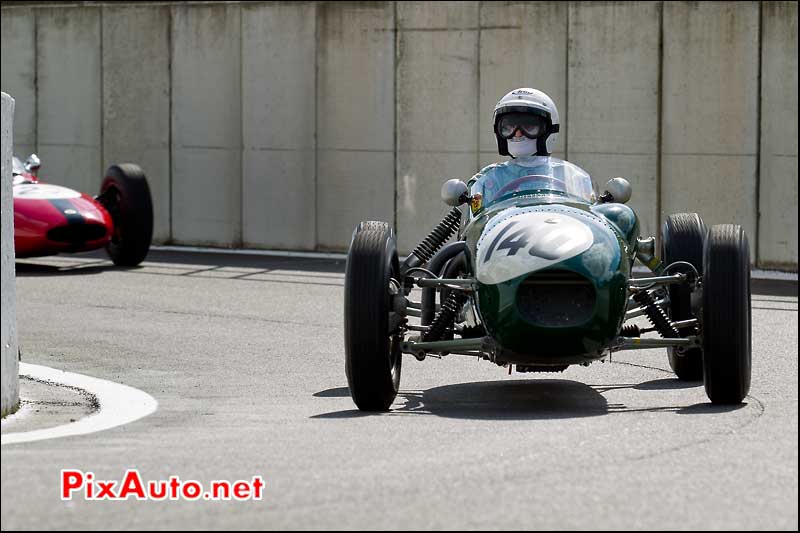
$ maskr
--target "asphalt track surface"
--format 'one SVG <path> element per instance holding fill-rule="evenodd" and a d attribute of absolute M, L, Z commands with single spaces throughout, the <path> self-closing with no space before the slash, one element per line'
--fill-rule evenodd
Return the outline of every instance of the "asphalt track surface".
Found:
<path fill-rule="evenodd" d="M 664 350 L 619 353 L 609 362 L 571 368 L 560 374 L 512 374 L 490 363 L 457 356 L 421 362 L 405 356 L 400 393 L 390 414 L 360 414 L 349 397 L 344 372 L 342 320 L 343 262 L 161 252 L 152 252 L 141 269 L 116 269 L 99 255 L 62 256 L 17 262 L 18 326 L 22 360 L 131 385 L 156 397 L 160 408 L 145 419 L 99 433 L 2 447 L 2 529 L 368 529 L 788 529 L 798 529 L 798 321 L 796 284 L 755 282 L 753 302 L 753 384 L 745 403 L 736 407 L 710 406 L 701 383 L 679 383 L 670 372 Z M 64 467 L 94 472 L 96 479 L 119 480 L 128 468 L 138 468 L 144 480 L 161 480 L 173 475 L 206 483 L 263 476 L 266 486 L 262 501 L 60 501 L 58 472 Z"/>

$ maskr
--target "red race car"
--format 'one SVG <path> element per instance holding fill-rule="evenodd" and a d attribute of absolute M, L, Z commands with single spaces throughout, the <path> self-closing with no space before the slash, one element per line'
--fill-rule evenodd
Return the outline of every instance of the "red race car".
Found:
<path fill-rule="evenodd" d="M 64 252 L 82 252 L 105 247 L 115 266 L 136 266 L 146 258 L 151 242 L 153 227 L 153 212 L 151 195 L 145 175 L 140 167 L 131 163 L 114 164 L 107 170 L 98 195 L 93 197 L 62 186 L 42 183 L 35 177 L 41 163 L 34 153 L 23 164 L 17 157 L 13 157 L 13 188 L 15 253 L 18 258 L 52 255 Z"/>

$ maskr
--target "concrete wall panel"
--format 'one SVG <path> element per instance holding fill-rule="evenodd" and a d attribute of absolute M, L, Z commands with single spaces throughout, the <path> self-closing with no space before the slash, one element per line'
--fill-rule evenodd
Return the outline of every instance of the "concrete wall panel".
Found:
<path fill-rule="evenodd" d="M 11 161 L 13 150 L 14 99 L 4 92 L 0 96 L 0 228 L 2 235 L 0 242 L 0 296 L 2 307 L 0 321 L 0 416 L 4 417 L 16 410 L 19 404 L 19 380 L 18 345 L 16 315 L 14 228 Z"/>
<path fill-rule="evenodd" d="M 409 251 L 424 237 L 448 209 L 439 197 L 442 182 L 452 178 L 467 180 L 478 170 L 477 146 L 478 122 L 478 4 L 474 2 L 457 2 L 435 3 L 402 2 L 398 4 L 397 96 L 397 229 L 400 251 Z"/>
<path fill-rule="evenodd" d="M 139 164 L 146 173 L 154 205 L 154 242 L 167 242 L 170 238 L 170 63 L 169 21 L 170 13 L 169 7 L 109 7 L 103 7 L 103 171 L 112 164 L 128 161 Z"/>
<path fill-rule="evenodd" d="M 319 144 L 317 171 L 317 246 L 327 250 L 346 250 L 355 225 L 362 220 L 384 220 L 394 225 L 394 93 L 394 55 L 395 45 L 394 22 L 394 6 L 389 2 L 361 3 L 331 2 L 319 5 L 319 17 L 317 137 Z"/>
<path fill-rule="evenodd" d="M 315 249 L 315 215 L 314 210 L 315 178 L 315 9 L 313 4 L 270 4 L 251 4 L 242 7 L 242 45 L 243 143 L 243 238 L 245 246 L 286 249 Z"/>
<path fill-rule="evenodd" d="M 41 178 L 52 183 L 61 184 L 89 193 L 97 193 L 102 179 L 101 158 L 101 125 L 102 105 L 100 8 L 76 9 L 51 9 L 38 10 L 38 90 L 37 94 L 38 104 L 37 124 L 39 152 L 42 162 Z"/>
<path fill-rule="evenodd" d="M 15 99 L 14 142 L 15 153 L 23 160 L 30 154 L 36 151 L 36 96 L 35 92 L 36 80 L 36 25 L 35 12 L 30 9 L 4 11 L 0 20 L 0 50 L 2 50 L 2 60 L 0 64 L 0 88 Z"/>
<path fill-rule="evenodd" d="M 394 55 L 395 51 L 394 6 L 389 2 L 361 3 L 331 2 L 319 4 L 318 84 L 317 117 L 318 136 L 317 193 L 317 243 L 319 248 L 329 250 L 346 250 L 354 227 L 360 220 L 385 220 L 394 226 L 394 137 L 395 133 L 394 106 Z"/>
<path fill-rule="evenodd" d="M 590 172 L 600 190 L 609 178 L 623 176 L 631 182 L 634 193 L 629 204 L 638 212 L 643 234 L 653 234 L 657 229 L 658 120 L 660 40 L 659 36 L 661 3 L 634 3 L 624 2 L 574 3 L 570 5 L 569 93 L 568 140 L 569 160 Z"/>
<path fill-rule="evenodd" d="M 172 206 L 172 237 L 177 243 L 198 245 L 239 246 L 241 239 L 242 168 L 241 83 L 241 14 L 239 5 L 230 4 L 172 6 L 173 57 L 172 62 Z"/>
<path fill-rule="evenodd" d="M 754 247 L 756 240 L 756 183 L 759 34 L 759 5 L 754 2 L 665 2 L 664 7 L 664 32 L 662 122 L 662 217 L 677 212 L 699 212 L 707 224 L 734 223 L 742 225 Z"/>
<path fill-rule="evenodd" d="M 784 268 L 797 265 L 798 217 L 798 16 L 797 2 L 767 2 L 762 5 L 763 13 L 762 31 L 761 110 L 761 142 L 759 198 L 759 263 L 765 267 L 776 266 Z"/>
<path fill-rule="evenodd" d="M 493 128 L 493 109 L 499 99 L 511 90 L 521 87 L 539 88 L 553 98 L 558 108 L 562 123 L 554 153 L 556 157 L 565 158 L 568 110 L 566 84 L 567 22 L 568 2 L 482 2 L 480 8 L 481 25 L 480 38 L 480 101 L 478 111 L 478 124 L 480 139 L 481 165 L 508 159 L 498 154 Z M 547 38 L 531 38 L 531 36 L 550 36 Z"/>

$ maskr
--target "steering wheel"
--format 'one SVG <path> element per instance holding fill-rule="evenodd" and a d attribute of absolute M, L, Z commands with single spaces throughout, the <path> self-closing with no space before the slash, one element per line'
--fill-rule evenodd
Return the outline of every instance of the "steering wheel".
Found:
<path fill-rule="evenodd" d="M 522 184 L 529 181 L 540 181 L 542 177 L 538 176 L 529 175 L 517 178 L 511 181 L 501 188 L 494 196 L 497 198 L 499 198 L 508 193 L 512 192 L 516 189 Z"/>

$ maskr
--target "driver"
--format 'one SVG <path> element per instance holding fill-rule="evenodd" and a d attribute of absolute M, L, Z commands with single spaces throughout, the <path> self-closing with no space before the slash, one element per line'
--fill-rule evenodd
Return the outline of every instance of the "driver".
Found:
<path fill-rule="evenodd" d="M 26 169 L 24 165 L 21 161 L 17 156 L 12 156 L 12 185 L 17 185 L 23 183 L 34 183 L 35 179 L 31 175 Z"/>
<path fill-rule="evenodd" d="M 492 164 L 482 169 L 468 183 L 472 191 L 481 193 L 484 202 L 490 202 L 495 195 L 514 180 L 523 177 L 537 174 L 563 179 L 563 161 L 550 157 L 560 126 L 559 114 L 555 104 L 551 98 L 543 92 L 532 88 L 518 88 L 501 97 L 494 110 L 494 128 L 499 154 L 511 156 L 511 160 L 501 163 Z M 473 211 L 481 207 L 473 204 Z"/>

